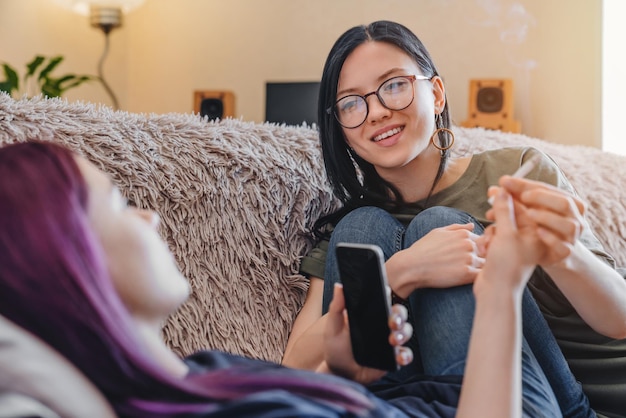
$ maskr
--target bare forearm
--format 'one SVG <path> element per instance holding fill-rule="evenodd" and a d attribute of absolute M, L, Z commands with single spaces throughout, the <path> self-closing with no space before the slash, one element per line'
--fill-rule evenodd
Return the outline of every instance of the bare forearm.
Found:
<path fill-rule="evenodd" d="M 563 264 L 544 268 L 579 314 L 593 329 L 602 334 L 617 339 L 626 338 L 626 283 L 620 274 L 599 259 L 579 242 L 573 248 L 573 253 Z"/>
<path fill-rule="evenodd" d="M 305 331 L 294 339 L 289 341 L 282 360 L 283 365 L 295 368 L 311 370 L 317 370 L 324 361 L 324 350 L 323 346 L 324 338 L 325 316 L 322 316 Z"/>
<path fill-rule="evenodd" d="M 466 368 L 457 417 L 519 417 L 521 412 L 521 312 L 519 291 L 508 289 L 483 286 L 476 294 L 476 309 Z"/>
<path fill-rule="evenodd" d="M 310 277 L 310 283 L 305 302 L 296 319 L 292 328 L 282 361 L 284 365 L 296 368 L 312 370 L 316 370 L 323 361 L 324 353 L 324 348 L 323 346 L 326 317 L 322 315 L 321 309 L 324 289 L 324 281 L 320 278 Z"/>

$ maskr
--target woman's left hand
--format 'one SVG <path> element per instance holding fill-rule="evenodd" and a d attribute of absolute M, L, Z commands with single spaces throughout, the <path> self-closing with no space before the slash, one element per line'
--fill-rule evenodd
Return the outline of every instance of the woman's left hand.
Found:
<path fill-rule="evenodd" d="M 339 375 L 364 384 L 372 382 L 382 377 L 386 372 L 382 370 L 365 367 L 360 365 L 354 360 L 350 338 L 348 321 L 342 285 L 335 285 L 333 298 L 329 307 L 328 315 L 324 336 L 325 340 L 324 345 L 326 365 L 333 374 Z M 413 354 L 410 348 L 402 346 L 412 336 L 412 327 L 407 321 L 408 313 L 406 307 L 398 304 L 392 306 L 391 314 L 389 318 L 389 324 L 391 331 L 388 342 L 395 348 L 397 364 L 401 366 L 409 364 L 413 359 Z"/>
<path fill-rule="evenodd" d="M 579 198 L 548 184 L 523 178 L 515 178 L 503 175 L 498 184 L 512 195 L 516 205 L 517 221 L 520 227 L 531 228 L 535 229 L 538 239 L 543 243 L 545 253 L 538 264 L 544 267 L 548 267 L 565 261 L 571 254 L 575 244 L 583 230 L 585 224 L 583 216 L 585 205 Z M 493 220 L 493 213 L 490 209 L 486 215 L 487 219 Z M 489 189 L 490 196 L 496 193 L 497 187 Z"/>

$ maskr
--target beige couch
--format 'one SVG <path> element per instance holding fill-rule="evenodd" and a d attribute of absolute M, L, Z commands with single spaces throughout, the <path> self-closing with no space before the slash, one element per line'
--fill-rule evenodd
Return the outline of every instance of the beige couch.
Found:
<path fill-rule="evenodd" d="M 208 122 L 193 114 L 144 115 L 128 113 L 88 104 L 69 104 L 61 99 L 17 101 L 0 94 L 0 145 L 35 138 L 53 140 L 64 144 L 82 154 L 110 174 L 125 195 L 138 206 L 153 208 L 162 216 L 161 231 L 193 289 L 191 298 L 165 327 L 164 337 L 172 348 L 183 355 L 204 348 L 218 349 L 279 362 L 291 326 L 306 293 L 307 280 L 298 274 L 299 259 L 313 244 L 311 228 L 316 219 L 337 206 L 325 179 L 316 130 L 305 127 L 290 127 L 231 120 Z M 517 134 L 509 134 L 475 128 L 457 128 L 454 155 L 461 155 L 504 146 L 531 145 L 543 150 L 556 160 L 588 205 L 588 215 L 594 232 L 622 266 L 626 262 L 626 158 L 587 147 L 559 145 Z"/>

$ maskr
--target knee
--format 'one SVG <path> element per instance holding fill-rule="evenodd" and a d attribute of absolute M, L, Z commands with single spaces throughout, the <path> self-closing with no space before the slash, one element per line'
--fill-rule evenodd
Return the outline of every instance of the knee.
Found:
<path fill-rule="evenodd" d="M 453 328 L 465 321 L 465 325 L 471 329 L 475 307 L 475 298 L 473 292 L 473 284 L 463 285 L 445 288 L 423 288 L 416 291 L 410 295 L 411 307 L 412 311 L 416 312 L 418 317 L 428 325 L 437 328 L 442 327 Z"/>
<path fill-rule="evenodd" d="M 376 231 L 389 231 L 389 228 L 396 226 L 397 222 L 390 213 L 378 207 L 367 206 L 355 209 L 350 212 L 341 219 L 336 225 L 332 233 L 331 241 L 336 242 L 342 241 L 368 243 L 376 242 Z"/>
<path fill-rule="evenodd" d="M 426 209 L 413 219 L 408 228 L 408 230 L 417 228 L 420 231 L 443 227 L 453 224 L 458 224 L 475 223 L 474 233 L 482 233 L 484 229 L 482 225 L 471 215 L 463 211 L 453 208 L 442 206 L 435 206 Z"/>
<path fill-rule="evenodd" d="M 364 207 L 359 207 L 351 211 L 347 214 L 338 222 L 338 227 L 339 225 L 350 224 L 356 222 L 360 224 L 372 222 L 372 221 L 387 217 L 391 217 L 390 213 L 381 208 L 372 206 L 362 206 Z"/>

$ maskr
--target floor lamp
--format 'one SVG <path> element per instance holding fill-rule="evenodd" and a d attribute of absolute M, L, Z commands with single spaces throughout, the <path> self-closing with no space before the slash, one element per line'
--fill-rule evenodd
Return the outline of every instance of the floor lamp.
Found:
<path fill-rule="evenodd" d="M 91 26 L 98 28 L 104 33 L 105 41 L 103 52 L 99 60 L 97 69 L 99 79 L 107 93 L 110 97 L 113 104 L 113 108 L 117 110 L 119 108 L 117 98 L 114 92 L 104 77 L 103 66 L 109 51 L 109 35 L 112 30 L 121 26 L 123 13 L 127 13 L 140 6 L 146 0 L 54 0 L 64 7 L 83 15 L 88 15 Z"/>

